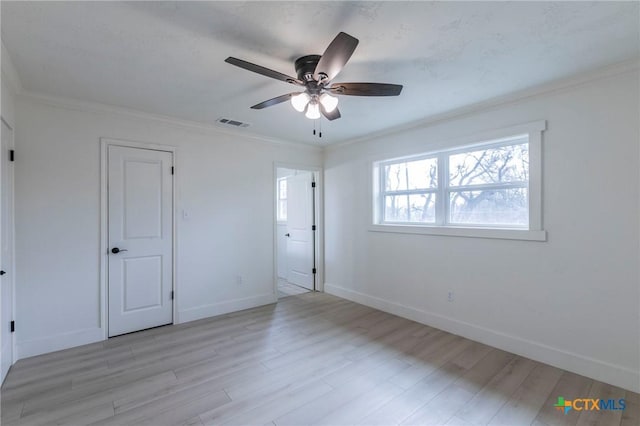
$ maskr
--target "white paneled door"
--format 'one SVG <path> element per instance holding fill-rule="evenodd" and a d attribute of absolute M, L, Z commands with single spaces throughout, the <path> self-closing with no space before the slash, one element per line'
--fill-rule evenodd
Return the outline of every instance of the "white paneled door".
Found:
<path fill-rule="evenodd" d="M 0 168 L 1 191 L 0 226 L 0 242 L 1 246 L 0 261 L 0 354 L 1 373 L 0 384 L 5 377 L 13 362 L 11 324 L 13 317 L 13 189 L 13 170 L 11 158 L 12 140 L 12 130 L 2 120 L 1 139 Z"/>
<path fill-rule="evenodd" d="M 304 172 L 287 178 L 287 251 L 288 273 L 287 280 L 291 283 L 304 287 L 310 290 L 314 290 L 314 239 L 312 227 L 314 210 L 313 201 L 313 190 L 312 186 L 313 178 L 313 172 Z"/>
<path fill-rule="evenodd" d="M 173 323 L 172 291 L 173 263 L 172 257 L 173 243 L 173 156 L 172 152 L 117 146 L 108 146 L 108 306 L 109 337 L 157 326 Z"/>

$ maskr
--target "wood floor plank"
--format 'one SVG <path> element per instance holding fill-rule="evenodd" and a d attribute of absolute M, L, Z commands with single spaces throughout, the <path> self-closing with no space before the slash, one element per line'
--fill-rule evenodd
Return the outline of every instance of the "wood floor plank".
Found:
<path fill-rule="evenodd" d="M 542 424 L 564 426 L 572 426 L 576 424 L 580 415 L 580 411 L 572 410 L 565 413 L 563 410 L 559 410 L 553 405 L 557 403 L 558 397 L 562 397 L 568 400 L 572 400 L 578 398 L 586 398 L 589 392 L 594 380 L 569 372 L 564 372 L 557 384 L 550 394 L 548 398 L 542 406 L 535 420 L 539 421 Z"/>
<path fill-rule="evenodd" d="M 421 361 L 417 361 L 408 369 L 397 375 L 391 379 L 392 383 L 396 384 L 401 387 L 407 389 L 417 383 L 423 378 L 427 376 L 451 359 L 455 357 L 464 350 L 472 345 L 471 341 L 455 336 L 456 337 L 440 347 L 434 345 L 425 355 L 420 355 Z"/>
<path fill-rule="evenodd" d="M 5 423 L 9 423 L 16 422 L 20 418 L 23 408 L 25 404 L 23 401 L 6 401 L 2 400 L 0 410 L 0 424 Z M 3 393 L 0 390 L 0 400 Z"/>
<path fill-rule="evenodd" d="M 216 421 L 210 422 L 205 422 L 205 424 L 250 425 L 261 425 L 274 419 L 289 411 L 314 399 L 321 398 L 326 394 L 332 390 L 332 388 L 320 380 L 311 382 L 307 385 L 290 390 L 277 400 L 272 400 L 258 406 L 250 410 L 239 413 L 227 419 L 222 424 Z"/>
<path fill-rule="evenodd" d="M 456 415 L 457 419 L 473 424 L 487 424 L 512 395 L 534 368 L 539 364 L 531 360 L 520 357 L 515 357 L 501 370 L 490 380 L 488 384 L 477 393 L 474 396 Z"/>
<path fill-rule="evenodd" d="M 77 403 L 64 405 L 53 410 L 43 411 L 20 417 L 17 421 L 9 423 L 18 426 L 33 426 L 57 424 L 87 424 L 114 416 L 113 404 L 109 401 L 85 401 Z"/>
<path fill-rule="evenodd" d="M 459 409 L 463 407 L 465 403 L 473 397 L 473 393 L 467 389 L 456 384 L 452 384 L 434 398 L 411 415 L 411 416 L 401 423 L 403 425 L 442 425 L 448 422 Z"/>
<path fill-rule="evenodd" d="M 253 364 L 249 366 L 245 365 L 242 368 L 227 372 L 224 370 L 195 377 L 190 378 L 190 380 L 180 380 L 176 383 L 165 386 L 154 391 L 149 390 L 131 395 L 118 395 L 114 398 L 113 403 L 116 415 L 128 411 L 129 411 L 153 402 L 190 389 L 203 388 L 202 394 L 211 393 L 222 390 L 226 387 L 240 380 L 249 380 L 256 375 L 267 370 L 266 367 L 259 364 Z"/>
<path fill-rule="evenodd" d="M 214 349 L 206 347 L 195 351 L 190 351 L 187 349 L 181 352 L 168 354 L 153 361 L 145 363 L 141 362 L 127 368 L 120 366 L 103 372 L 84 374 L 74 377 L 72 381 L 74 389 L 92 388 L 97 386 L 112 387 L 119 386 L 125 383 L 131 383 L 137 380 L 141 380 L 176 368 L 186 363 L 198 362 L 215 357 L 216 353 Z"/>
<path fill-rule="evenodd" d="M 30 398 L 46 397 L 46 396 L 71 389 L 72 385 L 72 380 L 67 377 L 57 377 L 53 379 L 44 380 L 40 382 L 31 382 L 27 385 L 22 385 L 11 389 L 5 390 L 3 387 L 2 394 L 3 402 L 18 401 L 24 401 Z"/>
<path fill-rule="evenodd" d="M 101 425 L 125 425 L 144 422 L 148 419 L 153 419 L 160 413 L 167 411 L 180 411 L 184 406 L 187 413 L 181 421 L 186 420 L 199 414 L 198 412 L 193 412 L 192 407 L 186 407 L 193 402 L 205 398 L 210 398 L 211 403 L 218 404 L 207 408 L 206 404 L 196 406 L 204 411 L 223 405 L 231 400 L 226 393 L 213 383 L 208 382 L 203 384 L 188 388 L 168 394 L 142 405 L 137 405 L 133 408 L 125 411 L 120 411 L 111 417 L 95 423 Z"/>
<path fill-rule="evenodd" d="M 129 398 L 141 393 L 146 394 L 152 392 L 156 389 L 163 388 L 177 382 L 177 378 L 172 371 L 168 371 L 140 380 L 124 383 L 116 387 L 108 387 L 98 386 L 89 388 L 77 389 L 73 389 L 63 392 L 58 392 L 45 398 L 35 398 L 31 399 L 25 403 L 22 413 L 22 417 L 28 416 L 38 412 L 53 411 L 71 405 L 80 404 L 113 403 L 114 400 L 121 398 Z"/>
<path fill-rule="evenodd" d="M 514 359 L 515 355 L 509 353 L 498 349 L 493 349 L 483 357 L 468 371 L 464 375 L 459 381 L 458 386 L 466 389 L 474 395 L 483 387 L 500 371 Z"/>
<path fill-rule="evenodd" d="M 321 293 L 311 292 L 285 297 L 278 303 L 177 325 L 142 331 L 79 347 L 18 361 L 11 369 L 0 391 L 2 425 L 162 425 L 247 424 L 278 426 L 316 424 L 335 426 L 344 425 L 442 424 L 466 426 L 473 424 L 528 424 L 546 426 L 554 424 L 639 425 L 640 395 L 604 384 L 358 304 Z M 552 407 L 557 392 L 568 398 L 572 394 L 586 393 L 597 398 L 626 398 L 627 410 L 572 414 L 561 418 Z"/>
<path fill-rule="evenodd" d="M 405 390 L 400 387 L 387 381 L 384 381 L 375 386 L 371 386 L 368 390 L 342 405 L 331 413 L 319 419 L 311 424 L 332 425 L 352 425 L 363 419 L 370 412 L 381 405 L 385 404 L 393 398 Z"/>
<path fill-rule="evenodd" d="M 132 424 L 149 426 L 168 425 L 173 425 L 182 424 L 197 416 L 200 424 L 199 414 L 223 405 L 231 401 L 227 394 L 223 391 L 219 391 L 201 397 L 192 399 L 175 407 L 155 413 L 146 417 L 141 421 Z"/>
<path fill-rule="evenodd" d="M 319 389 L 322 394 L 331 390 L 331 387 L 327 385 L 321 379 L 303 380 L 298 382 L 282 386 L 276 389 L 264 389 L 260 392 L 242 397 L 222 406 L 199 415 L 204 425 L 222 424 L 226 423 L 239 416 L 252 411 L 260 407 L 265 407 L 272 403 L 276 404 L 280 403 L 298 394 L 304 395 L 310 389 L 309 393 L 313 394 Z M 297 400 L 296 403 L 302 405 L 309 401 L 305 399 L 303 401 Z M 276 417 L 285 413 L 274 413 L 269 415 Z M 287 412 L 294 408 L 291 406 L 287 406 Z M 267 423 L 270 419 L 261 423 Z"/>
<path fill-rule="evenodd" d="M 599 424 L 606 424 L 617 425 L 621 423 L 623 410 L 601 410 L 583 410 L 578 418 L 577 425 L 582 426 L 589 426 Z M 626 392 L 622 389 L 605 383 L 594 381 L 588 396 L 590 398 L 596 398 L 606 400 L 612 399 L 616 401 L 625 397 Z"/>
<path fill-rule="evenodd" d="M 474 424 L 460 418 L 456 416 L 454 416 L 445 423 L 445 426 L 470 426 L 474 425 Z"/>
<path fill-rule="evenodd" d="M 471 349 L 478 343 L 474 343 L 469 349 L 463 352 L 450 362 L 455 366 L 468 366 L 467 370 L 442 392 L 426 404 L 421 407 L 402 423 L 410 425 L 418 424 L 433 425 L 444 424 L 469 402 L 477 392 L 483 387 L 515 357 L 511 354 L 497 349 L 491 349 L 487 352 L 482 348 Z"/>
<path fill-rule="evenodd" d="M 438 395 L 467 370 L 450 362 L 436 370 L 390 401 L 379 408 L 373 411 L 363 418 L 360 424 L 365 425 L 383 425 L 399 424 L 408 418 L 422 406 L 427 403 Z"/>
<path fill-rule="evenodd" d="M 225 391 L 229 394 L 232 399 L 238 400 L 262 393 L 266 390 L 271 389 L 280 389 L 295 386 L 297 382 L 319 379 L 324 377 L 348 366 L 351 362 L 345 359 L 338 354 L 323 354 L 311 360 L 300 360 L 296 364 L 288 366 L 284 366 L 276 370 L 271 370 L 243 381 L 239 381 L 229 386 L 225 387 Z"/>
<path fill-rule="evenodd" d="M 323 398 L 318 398 L 298 407 L 275 419 L 274 422 L 276 426 L 289 426 L 308 425 L 316 422 L 320 419 L 339 409 L 345 404 L 356 398 L 371 388 L 372 384 L 368 378 L 360 378 L 325 394 Z"/>
<path fill-rule="evenodd" d="M 629 391 L 628 390 L 625 394 L 626 409 L 623 411 L 621 419 L 620 426 L 630 426 L 634 425 L 636 426 L 640 424 L 640 395 Z"/>
<path fill-rule="evenodd" d="M 206 377 L 215 377 L 221 374 L 225 374 L 232 373 L 238 370 L 251 367 L 257 364 L 261 365 L 263 369 L 268 369 L 260 363 L 279 353 L 271 349 L 266 350 L 255 350 L 239 355 L 220 356 L 206 359 L 201 361 L 179 366 L 173 370 L 177 378 L 181 381 L 187 381 L 193 378 Z"/>
<path fill-rule="evenodd" d="M 203 424 L 199 416 L 195 416 L 195 417 L 189 419 L 184 422 L 180 423 L 179 426 L 203 426 Z"/>
<path fill-rule="evenodd" d="M 553 389 L 564 371 L 547 365 L 538 365 L 531 372 L 514 393 L 510 399 L 506 402 L 489 423 L 491 425 L 508 425 L 529 424 L 534 421 L 535 417 Z"/>

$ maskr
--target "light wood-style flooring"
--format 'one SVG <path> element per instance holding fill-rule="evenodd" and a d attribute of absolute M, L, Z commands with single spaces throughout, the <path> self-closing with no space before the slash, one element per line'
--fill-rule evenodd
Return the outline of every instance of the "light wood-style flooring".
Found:
<path fill-rule="evenodd" d="M 2 388 L 2 425 L 96 424 L 101 425 L 199 425 L 203 424 L 260 425 L 461 425 L 484 424 L 522 425 L 640 425 L 640 400 L 639 395 L 404 319 L 325 294 L 312 292 L 284 298 L 277 304 L 175 326 L 169 326 L 118 337 L 102 342 L 22 360 L 14 364 Z M 626 411 L 571 411 L 566 415 L 552 407 L 558 396 L 570 398 L 627 398 Z"/>
<path fill-rule="evenodd" d="M 285 280 L 279 278 L 277 287 L 278 289 L 278 298 L 282 298 L 290 296 L 298 295 L 306 293 L 311 290 L 292 284 Z"/>

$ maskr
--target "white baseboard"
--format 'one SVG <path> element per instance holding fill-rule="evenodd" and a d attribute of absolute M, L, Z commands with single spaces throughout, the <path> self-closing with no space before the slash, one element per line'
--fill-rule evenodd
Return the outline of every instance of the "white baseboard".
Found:
<path fill-rule="evenodd" d="M 349 300 L 368 306 L 452 333 L 482 343 L 547 364 L 636 392 L 640 392 L 640 372 L 621 366 L 573 353 L 537 342 L 530 341 L 518 337 L 438 314 L 417 309 L 331 284 L 325 283 L 325 292 Z"/>
<path fill-rule="evenodd" d="M 25 358 L 97 342 L 105 340 L 104 330 L 100 328 L 92 328 L 23 341 L 16 342 L 16 354 L 15 361 Z M 178 312 L 178 317 L 174 323 L 186 322 L 264 305 L 276 303 L 278 298 L 273 294 L 268 294 L 259 296 L 229 301 L 216 304 L 201 306 L 192 308 Z"/>
<path fill-rule="evenodd" d="M 16 342 L 16 361 L 20 359 L 83 345 L 104 340 L 104 330 L 100 328 L 86 329 L 28 340 Z"/>
<path fill-rule="evenodd" d="M 264 295 L 232 300 L 219 303 L 200 306 L 179 311 L 176 323 L 182 323 L 210 317 L 269 304 L 277 303 L 277 296 L 273 293 Z"/>

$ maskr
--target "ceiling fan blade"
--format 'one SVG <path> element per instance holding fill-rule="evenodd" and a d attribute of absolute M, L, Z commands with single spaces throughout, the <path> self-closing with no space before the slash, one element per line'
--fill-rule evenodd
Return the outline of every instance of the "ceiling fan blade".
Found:
<path fill-rule="evenodd" d="M 303 83 L 297 79 L 267 68 L 233 57 L 228 57 L 225 62 L 256 73 L 275 79 L 293 84 L 299 85 L 303 86 Z"/>
<path fill-rule="evenodd" d="M 252 109 L 263 109 L 280 103 L 288 101 L 294 95 L 298 94 L 300 92 L 295 92 L 297 93 L 291 93 L 279 96 L 262 102 L 257 104 L 250 107 Z"/>
<path fill-rule="evenodd" d="M 314 72 L 314 78 L 319 81 L 322 74 L 326 76 L 327 81 L 332 80 L 341 70 L 350 58 L 358 45 L 359 40 L 341 31 L 329 45 L 320 59 Z"/>
<path fill-rule="evenodd" d="M 337 107 L 332 111 L 330 113 L 325 110 L 324 105 L 323 107 L 321 103 L 320 105 L 320 109 L 322 114 L 329 120 L 333 120 L 337 119 L 341 117 L 341 115 L 338 108 Z"/>
<path fill-rule="evenodd" d="M 402 85 L 379 83 L 337 83 L 327 90 L 331 91 L 332 94 L 358 96 L 398 96 L 404 87 Z"/>

